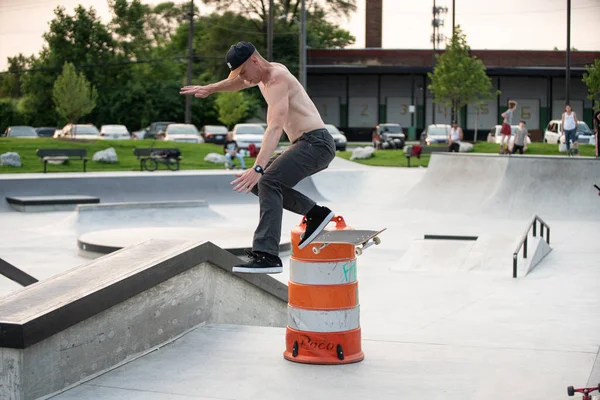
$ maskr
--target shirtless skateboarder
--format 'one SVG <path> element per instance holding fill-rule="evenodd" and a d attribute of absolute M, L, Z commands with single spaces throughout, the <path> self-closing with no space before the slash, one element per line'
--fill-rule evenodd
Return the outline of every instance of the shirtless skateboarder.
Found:
<path fill-rule="evenodd" d="M 297 214 L 306 216 L 306 232 L 298 247 L 303 249 L 322 231 L 335 215 L 330 209 L 318 205 L 311 199 L 292 188 L 303 179 L 326 168 L 335 157 L 335 144 L 315 106 L 299 82 L 284 65 L 265 60 L 251 43 L 242 41 L 231 47 L 226 55 L 226 63 L 230 70 L 228 78 L 219 82 L 203 86 L 184 86 L 179 94 L 193 94 L 200 99 L 217 92 L 239 91 L 257 85 L 268 105 L 267 128 L 263 138 L 261 148 L 253 167 L 240 174 L 231 182 L 237 192 L 251 192 L 259 197 L 260 219 L 254 235 L 252 250 L 247 252 L 250 262 L 234 266 L 233 272 L 257 273 L 282 273 L 282 262 L 278 256 L 283 212 L 283 208 Z M 292 145 L 281 153 L 273 155 L 284 129 Z"/>

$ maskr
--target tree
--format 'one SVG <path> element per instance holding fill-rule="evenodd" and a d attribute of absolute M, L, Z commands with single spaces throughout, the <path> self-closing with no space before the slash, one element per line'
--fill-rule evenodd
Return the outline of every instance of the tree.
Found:
<path fill-rule="evenodd" d="M 218 94 L 215 103 L 218 112 L 219 120 L 228 127 L 232 127 L 234 124 L 238 123 L 248 117 L 253 109 L 255 109 L 252 98 L 243 92 L 223 92 Z"/>
<path fill-rule="evenodd" d="M 453 119 L 460 119 L 456 112 L 460 108 L 470 103 L 478 103 L 482 100 L 494 98 L 499 92 L 493 92 L 491 79 L 487 76 L 485 67 L 482 61 L 475 57 L 470 55 L 470 48 L 467 43 L 466 36 L 457 25 L 453 36 L 442 55 L 436 55 L 437 63 L 432 73 L 428 73 L 431 83 L 428 87 L 434 95 L 434 102 L 443 104 L 452 108 Z"/>
<path fill-rule="evenodd" d="M 95 87 L 91 86 L 85 76 L 81 73 L 77 74 L 74 66 L 70 63 L 65 63 L 62 73 L 55 81 L 53 89 L 53 99 L 58 113 L 70 123 L 75 123 L 83 116 L 88 114 L 95 108 L 98 95 Z"/>
<path fill-rule="evenodd" d="M 593 64 L 586 66 L 586 71 L 583 76 L 583 81 L 586 85 L 588 90 L 588 98 L 594 102 L 593 107 L 595 111 L 600 111 L 600 59 L 595 59 Z"/>
<path fill-rule="evenodd" d="M 205 4 L 212 5 L 221 10 L 232 10 L 248 16 L 252 18 L 256 17 L 259 19 L 254 22 L 256 27 L 262 32 L 266 32 L 267 23 L 269 14 L 268 1 L 262 0 L 204 0 Z M 306 0 L 305 5 L 307 13 L 317 9 L 325 10 L 326 14 L 333 15 L 337 17 L 347 16 L 356 11 L 356 0 Z M 290 27 L 294 23 L 294 19 L 300 19 L 301 3 L 302 0 L 274 0 L 274 15 L 276 19 L 282 17 Z"/>

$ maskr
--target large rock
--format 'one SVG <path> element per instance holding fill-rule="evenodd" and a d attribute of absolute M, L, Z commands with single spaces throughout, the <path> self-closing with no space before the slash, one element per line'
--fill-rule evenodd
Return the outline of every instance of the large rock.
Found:
<path fill-rule="evenodd" d="M 217 164 L 223 164 L 223 163 L 227 162 L 227 160 L 225 156 L 221 154 L 215 153 L 210 153 L 205 156 L 204 161 L 211 162 Z"/>
<path fill-rule="evenodd" d="M 369 146 L 365 147 L 359 147 L 354 149 L 350 158 L 350 160 L 359 159 L 367 159 L 373 156 L 375 150 L 373 146 Z"/>
<path fill-rule="evenodd" d="M 473 144 L 466 142 L 462 142 L 460 143 L 459 152 L 469 152 L 473 151 Z"/>
<path fill-rule="evenodd" d="M 0 155 L 0 166 L 4 166 L 21 167 L 22 165 L 20 157 L 18 153 L 14 152 L 8 152 Z"/>
<path fill-rule="evenodd" d="M 93 161 L 95 161 L 103 163 L 116 163 L 118 162 L 118 158 L 116 152 L 114 148 L 108 148 L 108 149 L 100 151 L 95 153 L 93 157 Z"/>

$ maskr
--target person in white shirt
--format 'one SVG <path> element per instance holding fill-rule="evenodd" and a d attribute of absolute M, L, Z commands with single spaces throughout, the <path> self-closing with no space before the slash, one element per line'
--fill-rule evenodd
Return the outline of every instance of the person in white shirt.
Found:
<path fill-rule="evenodd" d="M 562 115 L 562 123 L 561 125 L 563 133 L 565 137 L 565 143 L 567 148 L 567 152 L 571 151 L 570 150 L 571 142 L 575 143 L 576 139 L 577 117 L 575 112 L 574 112 L 568 103 L 565 107 L 565 111 Z"/>
<path fill-rule="evenodd" d="M 463 131 L 458 125 L 456 120 L 452 120 L 451 127 L 448 138 L 449 138 L 449 152 L 459 152 L 460 146 L 460 142 L 463 138 Z"/>

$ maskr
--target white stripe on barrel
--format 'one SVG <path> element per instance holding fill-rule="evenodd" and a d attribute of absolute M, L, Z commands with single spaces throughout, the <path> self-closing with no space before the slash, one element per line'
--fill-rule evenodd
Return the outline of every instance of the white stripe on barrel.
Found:
<path fill-rule="evenodd" d="M 343 332 L 360 328 L 360 313 L 359 306 L 350 309 L 329 311 L 301 309 L 288 306 L 288 327 L 299 331 L 318 332 Z"/>
<path fill-rule="evenodd" d="M 356 259 L 337 262 L 303 262 L 292 259 L 290 262 L 290 281 L 295 283 L 311 285 L 329 285 L 353 283 L 357 281 L 357 267 Z"/>

